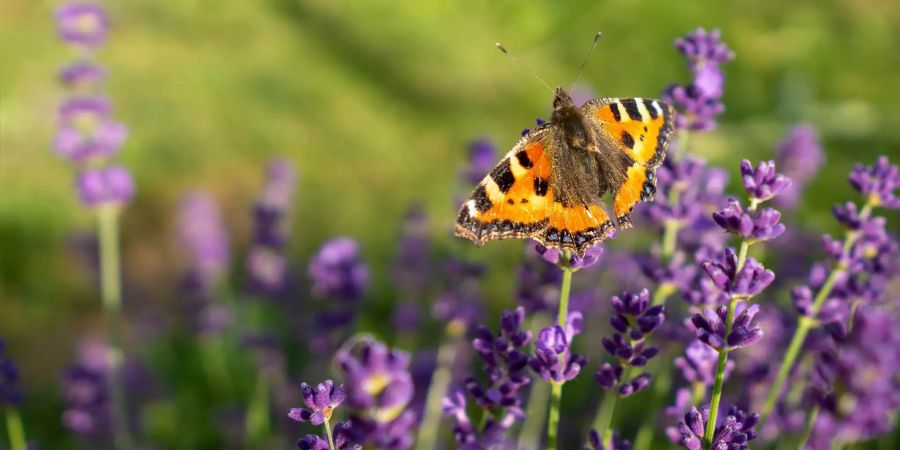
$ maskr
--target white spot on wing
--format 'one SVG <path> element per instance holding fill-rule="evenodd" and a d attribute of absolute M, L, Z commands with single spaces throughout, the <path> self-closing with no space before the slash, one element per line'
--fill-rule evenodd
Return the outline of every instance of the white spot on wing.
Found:
<path fill-rule="evenodd" d="M 654 100 L 652 103 L 653 108 L 655 109 L 659 117 L 663 115 L 663 111 L 658 102 Z"/>
<path fill-rule="evenodd" d="M 466 206 L 469 214 L 469 217 L 473 218 L 477 215 L 477 210 L 475 206 L 475 201 L 473 200 L 469 200 L 466 202 Z"/>
<path fill-rule="evenodd" d="M 641 99 L 635 99 L 635 102 L 642 118 L 644 123 L 649 122 L 651 117 L 644 103 Z"/>

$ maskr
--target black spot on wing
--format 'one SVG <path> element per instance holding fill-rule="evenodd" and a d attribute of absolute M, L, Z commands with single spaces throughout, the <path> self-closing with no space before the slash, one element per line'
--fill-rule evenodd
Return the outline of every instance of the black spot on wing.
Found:
<path fill-rule="evenodd" d="M 639 110 L 635 99 L 631 98 L 623 99 L 622 98 L 621 103 L 624 107 L 629 117 L 633 120 L 639 121 L 643 121 L 643 118 Z"/>
<path fill-rule="evenodd" d="M 526 151 L 523 150 L 516 153 L 516 157 L 520 165 L 525 169 L 529 169 L 533 167 L 533 163 L 529 157 Z"/>
<path fill-rule="evenodd" d="M 472 194 L 472 198 L 475 202 L 475 206 L 476 210 L 482 213 L 490 209 L 493 205 L 488 196 L 485 188 L 483 185 L 479 185 Z"/>
<path fill-rule="evenodd" d="M 503 193 L 506 193 L 511 188 L 515 181 L 515 178 L 510 169 L 510 162 L 508 158 L 506 158 L 491 171 L 490 176 L 498 186 Z"/>
<path fill-rule="evenodd" d="M 651 118 L 651 119 L 655 119 L 659 116 L 657 110 L 653 105 L 654 100 L 642 99 L 642 101 L 648 112 Z"/>
<path fill-rule="evenodd" d="M 634 149 L 635 141 L 632 135 L 627 131 L 623 131 L 621 136 L 621 140 L 624 145 L 630 149 Z"/>
<path fill-rule="evenodd" d="M 548 180 L 542 178 L 536 177 L 534 179 L 534 188 L 536 195 L 540 196 L 544 196 L 548 193 L 549 184 Z"/>

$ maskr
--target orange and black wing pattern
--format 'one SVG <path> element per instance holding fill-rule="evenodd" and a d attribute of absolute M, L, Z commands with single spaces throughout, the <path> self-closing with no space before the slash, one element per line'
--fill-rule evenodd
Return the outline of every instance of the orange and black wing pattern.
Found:
<path fill-rule="evenodd" d="M 549 247 L 571 249 L 582 254 L 587 247 L 608 237 L 614 227 L 606 213 L 599 205 L 566 205 L 554 200 L 553 169 L 552 159 L 548 153 L 551 146 L 558 145 L 554 135 L 555 131 L 549 124 L 532 130 L 517 143 L 479 184 L 460 209 L 455 229 L 456 235 L 469 239 L 481 246 L 491 239 L 532 238 Z"/>
<path fill-rule="evenodd" d="M 582 109 L 585 116 L 599 132 L 598 139 L 603 140 L 605 148 L 617 149 L 625 153 L 633 162 L 627 170 L 626 180 L 614 194 L 614 210 L 620 228 L 631 228 L 631 213 L 636 204 L 641 201 L 652 201 L 656 191 L 656 170 L 664 161 L 671 136 L 674 130 L 675 110 L 670 105 L 658 100 L 642 98 L 623 98 L 621 99 L 595 99 L 585 104 Z"/>

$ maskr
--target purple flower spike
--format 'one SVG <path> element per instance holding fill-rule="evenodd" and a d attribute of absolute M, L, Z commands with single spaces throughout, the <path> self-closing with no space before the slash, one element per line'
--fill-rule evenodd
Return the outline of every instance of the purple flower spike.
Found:
<path fill-rule="evenodd" d="M 108 21 L 105 10 L 99 4 L 89 3 L 66 3 L 57 8 L 55 14 L 61 38 L 68 43 L 76 45 L 82 45 L 88 48 L 96 48 L 105 42 L 108 26 Z"/>
<path fill-rule="evenodd" d="M 320 425 L 325 421 L 330 421 L 334 408 L 336 408 L 344 401 L 345 397 L 344 389 L 343 385 L 335 386 L 332 380 L 327 380 L 317 385 L 315 388 L 305 383 L 301 383 L 301 390 L 307 408 L 293 408 L 289 411 L 288 416 L 295 421 L 305 422 L 309 422 L 314 425 Z"/>
<path fill-rule="evenodd" d="M 692 323 L 696 329 L 698 339 L 718 351 L 727 348 L 731 350 L 747 346 L 759 341 L 763 336 L 763 331 L 760 325 L 753 321 L 759 310 L 759 305 L 752 305 L 748 306 L 744 303 L 738 303 L 735 310 L 736 315 L 730 333 L 726 338 L 725 333 L 726 329 L 725 322 L 727 314 L 727 306 L 723 305 L 718 307 L 715 311 L 707 309 L 703 314 L 694 314 L 691 319 Z"/>
<path fill-rule="evenodd" d="M 535 243 L 535 250 L 546 262 L 560 266 L 578 270 L 592 267 L 599 263 L 604 252 L 604 247 L 600 244 L 595 245 L 586 249 L 584 256 L 579 256 L 573 252 L 568 261 L 564 261 L 563 250 L 547 248 L 538 243 Z"/>
<path fill-rule="evenodd" d="M 881 156 L 874 166 L 856 165 L 850 174 L 849 179 L 852 187 L 865 196 L 876 206 L 880 206 L 890 209 L 900 209 L 900 198 L 894 192 L 900 185 L 900 170 L 897 165 L 892 165 L 886 156 Z"/>
<path fill-rule="evenodd" d="M 776 172 L 775 161 L 763 161 L 754 169 L 749 160 L 741 160 L 740 167 L 744 188 L 750 197 L 760 202 L 767 201 L 777 196 L 789 188 L 791 184 L 791 180 L 781 174 Z"/>
<path fill-rule="evenodd" d="M 756 438 L 757 434 L 754 430 L 759 418 L 758 414 L 748 414 L 734 406 L 729 409 L 728 414 L 720 424 L 716 427 L 711 448 L 717 450 L 747 450 L 747 442 Z M 678 431 L 680 435 L 679 444 L 689 450 L 698 450 L 702 449 L 702 443 L 706 428 L 709 426 L 709 408 L 705 406 L 698 411 L 696 407 L 692 406 L 684 416 L 684 420 L 678 423 Z"/>
<path fill-rule="evenodd" d="M 803 189 L 815 175 L 824 161 L 824 155 L 815 129 L 809 124 L 794 125 L 789 132 L 779 144 L 776 153 L 776 165 L 781 168 L 783 174 L 792 180 L 792 185 L 774 200 L 780 207 L 793 208 L 800 199 Z"/>
<path fill-rule="evenodd" d="M 724 105 L 720 102 L 723 92 L 724 76 L 719 65 L 734 58 L 734 54 L 720 40 L 720 33 L 717 29 L 709 33 L 699 27 L 695 32 L 675 41 L 676 48 L 687 57 L 693 76 L 692 82 L 687 85 L 671 85 L 663 94 L 663 99 L 672 104 L 681 112 L 676 119 L 676 126 L 701 131 L 715 128 L 717 116 L 724 111 Z"/>
<path fill-rule="evenodd" d="M 348 301 L 358 300 L 363 295 L 369 284 L 369 269 L 361 259 L 359 247 L 355 240 L 345 237 L 339 237 L 326 242 L 310 262 L 308 271 L 313 280 L 312 293 L 321 298 L 330 298 Z"/>
<path fill-rule="evenodd" d="M 91 123 L 84 123 L 79 126 L 75 124 L 61 124 L 54 141 L 53 148 L 58 155 L 74 163 L 83 163 L 93 160 L 105 160 L 117 154 L 127 139 L 129 131 L 126 125 L 107 118 L 101 118 Z"/>
<path fill-rule="evenodd" d="M 650 306 L 650 295 L 646 288 L 636 294 L 625 292 L 618 296 L 612 296 L 611 301 L 614 312 L 609 321 L 615 331 L 610 338 L 604 337 L 601 342 L 606 351 L 616 359 L 613 364 L 602 363 L 595 374 L 595 381 L 606 390 L 616 389 L 620 396 L 627 396 L 642 390 L 649 385 L 651 378 L 649 374 L 642 373 L 629 380 L 621 380 L 625 366 L 642 367 L 658 353 L 658 348 L 646 345 L 645 339 L 663 323 L 665 309 L 663 305 Z"/>
<path fill-rule="evenodd" d="M 761 265 L 754 258 L 748 258 L 739 273 L 737 270 L 738 258 L 733 249 L 727 248 L 723 261 L 705 261 L 702 266 L 718 289 L 732 297 L 736 297 L 745 300 L 757 295 L 774 281 L 775 274 Z"/>
<path fill-rule="evenodd" d="M 571 352 L 571 343 L 573 338 L 582 331 L 582 314 L 576 311 L 569 314 L 566 324 L 566 328 L 556 325 L 544 328 L 540 333 L 535 345 L 535 355 L 529 358 L 528 362 L 532 369 L 542 377 L 545 381 L 564 382 L 575 378 L 586 363 L 586 358 Z"/>
<path fill-rule="evenodd" d="M 86 170 L 79 174 L 76 181 L 76 186 L 83 204 L 89 207 L 98 207 L 104 205 L 112 205 L 121 206 L 128 203 L 134 195 L 134 184 L 130 172 L 122 166 L 114 165 L 101 169 L 92 169 Z"/>
<path fill-rule="evenodd" d="M 17 368 L 12 359 L 6 353 L 5 341 L 0 337 L 0 405 L 7 405 L 16 406 L 22 401 L 22 394 L 18 387 L 19 373 Z"/>
<path fill-rule="evenodd" d="M 347 402 L 351 407 L 368 410 L 368 415 L 379 424 L 387 424 L 401 417 L 407 406 L 412 399 L 414 386 L 408 369 L 409 357 L 406 353 L 390 349 L 382 343 L 375 341 L 365 341 L 360 347 L 358 356 L 346 352 L 339 354 L 337 358 L 345 375 Z"/>
<path fill-rule="evenodd" d="M 697 28 L 694 32 L 676 40 L 675 46 L 688 60 L 691 67 L 709 64 L 719 64 L 733 60 L 735 56 L 734 54 L 721 39 L 721 32 L 717 28 L 709 32 L 702 28 Z"/>

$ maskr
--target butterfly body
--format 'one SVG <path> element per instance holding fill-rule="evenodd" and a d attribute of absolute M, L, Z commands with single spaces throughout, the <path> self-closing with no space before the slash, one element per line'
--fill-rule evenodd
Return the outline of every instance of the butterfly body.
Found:
<path fill-rule="evenodd" d="M 674 123 L 674 109 L 658 100 L 636 98 L 591 100 L 579 108 L 564 90 L 556 89 L 552 120 L 529 131 L 482 181 L 461 208 L 457 219 L 456 234 L 480 245 L 492 239 L 533 238 L 548 247 L 571 249 L 581 254 L 590 246 L 609 237 L 617 227 L 626 228 L 631 226 L 630 212 L 638 202 L 652 200 L 655 190 L 655 170 L 662 163 Z M 613 197 L 613 219 L 607 212 L 602 199 L 610 193 Z"/>

